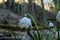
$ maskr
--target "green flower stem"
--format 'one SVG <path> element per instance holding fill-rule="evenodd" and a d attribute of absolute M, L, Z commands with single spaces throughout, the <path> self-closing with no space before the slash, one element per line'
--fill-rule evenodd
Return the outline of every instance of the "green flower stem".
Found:
<path fill-rule="evenodd" d="M 31 18 L 32 21 L 35 25 L 35 29 L 36 27 L 37 33 L 39 35 L 37 35 L 34 33 L 33 32 L 34 36 L 34 40 L 41 40 L 40 34 L 38 28 L 37 22 L 36 21 L 31 14 L 27 13 L 28 17 Z"/>
<path fill-rule="evenodd" d="M 35 24 L 35 28 L 38 29 L 37 23 L 31 14 L 27 13 L 28 17 L 31 18 L 32 22 Z"/>

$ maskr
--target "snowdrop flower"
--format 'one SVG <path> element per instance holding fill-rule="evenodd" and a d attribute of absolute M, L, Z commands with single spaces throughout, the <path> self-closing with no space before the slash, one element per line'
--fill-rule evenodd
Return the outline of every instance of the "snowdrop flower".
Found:
<path fill-rule="evenodd" d="M 28 17 L 23 17 L 23 18 L 19 20 L 18 26 L 21 28 L 26 28 L 27 30 L 30 26 L 31 29 L 32 26 L 31 19 L 27 18 Z"/>
<path fill-rule="evenodd" d="M 58 32 L 56 32 L 55 35 L 55 37 L 58 37 Z"/>
<path fill-rule="evenodd" d="M 55 5 L 52 6 L 55 8 Z"/>
<path fill-rule="evenodd" d="M 60 23 L 60 12 L 59 10 L 56 17 L 57 21 L 59 21 Z"/>
<path fill-rule="evenodd" d="M 52 0 L 43 0 L 43 3 L 46 4 L 50 3 Z"/>
<path fill-rule="evenodd" d="M 51 21 L 49 24 L 49 27 L 53 27 L 54 25 Z"/>
<path fill-rule="evenodd" d="M 58 38 L 58 32 L 56 32 L 55 35 L 55 39 L 57 40 Z"/>
<path fill-rule="evenodd" d="M 58 38 L 58 31 L 56 31 L 55 35 L 55 39 L 57 40 Z M 60 30 L 59 32 L 59 37 L 60 35 Z"/>

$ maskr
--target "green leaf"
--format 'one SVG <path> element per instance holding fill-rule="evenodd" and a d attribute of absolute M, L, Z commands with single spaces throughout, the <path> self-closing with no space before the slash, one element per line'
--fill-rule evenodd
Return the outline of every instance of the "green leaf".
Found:
<path fill-rule="evenodd" d="M 35 28 L 38 29 L 37 23 L 32 15 L 28 13 L 26 13 L 29 18 L 31 18 L 32 22 L 35 24 Z"/>
<path fill-rule="evenodd" d="M 38 35 L 38 40 L 41 40 L 40 34 L 38 29 L 37 31 Z"/>
<path fill-rule="evenodd" d="M 38 40 L 38 37 L 36 33 L 34 32 L 33 31 L 34 39 L 34 40 Z"/>

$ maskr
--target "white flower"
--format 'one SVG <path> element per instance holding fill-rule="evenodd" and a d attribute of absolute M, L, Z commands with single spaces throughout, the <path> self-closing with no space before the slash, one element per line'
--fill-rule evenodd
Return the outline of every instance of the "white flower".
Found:
<path fill-rule="evenodd" d="M 58 39 L 58 32 L 56 32 L 55 35 L 55 39 Z"/>
<path fill-rule="evenodd" d="M 56 17 L 57 21 L 59 21 L 60 23 L 60 12 L 59 10 Z"/>
<path fill-rule="evenodd" d="M 49 24 L 49 27 L 53 27 L 54 25 L 51 21 Z"/>
<path fill-rule="evenodd" d="M 21 28 L 26 28 L 29 29 L 27 28 L 32 27 L 31 19 L 27 18 L 28 17 L 23 17 L 23 18 L 19 20 L 18 26 Z"/>
<path fill-rule="evenodd" d="M 55 5 L 53 5 L 53 8 L 55 8 Z"/>
<path fill-rule="evenodd" d="M 52 0 L 43 0 L 43 3 L 46 4 L 50 3 Z"/>
<path fill-rule="evenodd" d="M 58 35 L 60 36 L 60 32 L 59 30 L 59 35 L 57 30 L 55 34 L 55 39 L 58 39 Z"/>

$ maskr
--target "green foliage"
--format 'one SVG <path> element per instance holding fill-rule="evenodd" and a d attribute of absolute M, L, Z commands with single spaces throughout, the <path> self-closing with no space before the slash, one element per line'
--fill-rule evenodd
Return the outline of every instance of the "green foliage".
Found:
<path fill-rule="evenodd" d="M 9 30 L 9 31 L 5 33 L 11 35 L 16 39 L 14 40 L 18 40 L 16 36 L 16 33 L 14 31 Z"/>
<path fill-rule="evenodd" d="M 28 18 L 29 17 L 32 21 L 35 26 L 36 30 L 38 28 L 36 20 L 35 20 L 31 14 L 27 13 L 26 12 Z"/>
<path fill-rule="evenodd" d="M 32 38 L 32 40 L 41 40 L 41 37 L 39 32 L 38 27 L 36 20 L 33 18 L 33 16 L 30 14 L 29 13 L 26 13 L 28 17 L 32 20 L 32 22 L 35 24 L 35 27 L 37 31 L 37 36 L 35 32 L 33 32 L 33 35 L 31 33 L 32 37 L 31 38 Z M 34 35 L 34 36 L 33 36 Z M 32 37 L 33 37 L 33 38 Z"/>
<path fill-rule="evenodd" d="M 60 5 L 59 0 L 56 0 L 56 12 L 57 14 L 60 9 L 59 5 L 59 3 Z M 60 26 L 58 24 L 58 35 L 59 33 L 59 28 Z M 58 40 L 60 40 L 59 34 L 58 36 Z"/>

